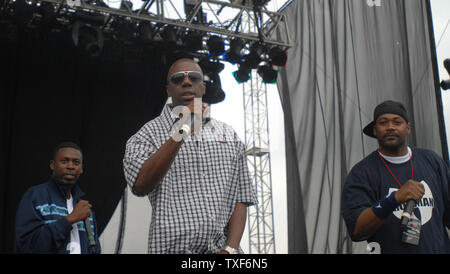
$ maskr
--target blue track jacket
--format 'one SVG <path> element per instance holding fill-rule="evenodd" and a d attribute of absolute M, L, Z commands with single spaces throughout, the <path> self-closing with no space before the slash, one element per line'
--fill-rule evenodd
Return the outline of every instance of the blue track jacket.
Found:
<path fill-rule="evenodd" d="M 70 241 L 70 234 L 73 226 L 65 218 L 68 214 L 66 197 L 63 189 L 51 178 L 48 182 L 32 187 L 26 191 L 19 205 L 16 216 L 15 227 L 15 253 L 51 253 L 68 254 L 67 246 Z M 82 254 L 86 254 L 90 253 L 88 246 L 88 239 L 84 221 L 77 222 Z M 101 253 L 94 213 L 92 212 L 90 220 L 96 244 L 95 249 L 95 253 Z M 73 202 L 74 208 L 84 194 L 77 184 L 72 189 Z"/>

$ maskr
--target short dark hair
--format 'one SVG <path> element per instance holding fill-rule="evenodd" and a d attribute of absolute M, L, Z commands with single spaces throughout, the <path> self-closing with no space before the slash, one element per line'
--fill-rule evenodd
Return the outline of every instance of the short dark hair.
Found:
<path fill-rule="evenodd" d="M 81 152 L 82 156 L 83 154 L 82 149 L 75 143 L 70 141 L 66 141 L 59 144 L 54 148 L 53 153 L 53 160 L 55 160 L 56 156 L 60 149 L 65 148 L 72 148 L 77 150 Z"/>

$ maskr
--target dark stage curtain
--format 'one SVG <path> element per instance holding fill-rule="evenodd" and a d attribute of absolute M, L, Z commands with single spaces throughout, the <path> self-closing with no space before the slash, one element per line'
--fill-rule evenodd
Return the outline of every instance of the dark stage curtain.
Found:
<path fill-rule="evenodd" d="M 29 28 L 16 21 L 0 17 L 0 56 L 2 71 L 0 78 L 0 219 L 0 251 L 4 253 L 12 253 L 14 240 L 14 222 L 17 206 L 24 192 L 31 186 L 42 183 L 50 177 L 51 173 L 49 166 L 53 149 L 58 143 L 68 140 L 78 143 L 84 151 L 84 173 L 80 179 L 79 184 L 93 205 L 98 221 L 100 232 L 104 229 L 119 202 L 125 187 L 125 181 L 122 169 L 122 159 L 127 139 L 149 120 L 159 115 L 167 98 L 164 87 L 168 61 L 169 49 L 164 52 L 158 47 L 136 43 L 123 43 L 106 37 L 103 52 L 100 57 L 90 57 L 83 51 L 73 46 L 70 29 L 64 27 L 44 26 Z"/>

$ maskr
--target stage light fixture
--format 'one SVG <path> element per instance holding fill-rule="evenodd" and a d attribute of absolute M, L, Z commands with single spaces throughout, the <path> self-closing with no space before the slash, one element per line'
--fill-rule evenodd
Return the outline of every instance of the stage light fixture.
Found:
<path fill-rule="evenodd" d="M 239 84 L 246 82 L 251 78 L 251 69 L 248 65 L 244 64 L 241 64 L 238 70 L 232 73 L 234 77 Z"/>
<path fill-rule="evenodd" d="M 79 21 L 92 25 L 97 26 L 101 26 L 105 23 L 106 19 L 105 15 L 97 13 L 90 12 L 81 10 L 77 10 L 75 14 L 74 15 L 74 19 L 75 21 Z M 117 20 L 115 23 L 117 24 Z"/>
<path fill-rule="evenodd" d="M 240 62 L 242 58 L 242 53 L 241 55 L 242 49 L 243 49 L 245 44 L 243 40 L 239 38 L 235 38 L 230 41 L 230 47 L 226 54 L 225 59 L 229 62 L 233 64 L 239 63 Z"/>
<path fill-rule="evenodd" d="M 267 3 L 271 0 L 252 0 L 253 5 L 256 7 L 262 7 L 266 5 L 267 5 Z"/>
<path fill-rule="evenodd" d="M 257 68 L 259 64 L 262 60 L 258 55 L 252 54 L 251 53 L 249 54 L 244 56 L 243 58 L 243 62 L 247 63 L 250 67 L 250 68 L 255 69 Z"/>
<path fill-rule="evenodd" d="M 224 68 L 224 64 L 217 60 L 216 61 L 212 61 L 208 58 L 204 58 L 200 60 L 198 64 L 202 69 L 205 74 L 212 73 L 219 74 Z"/>
<path fill-rule="evenodd" d="M 225 45 L 223 40 L 221 37 L 212 35 L 214 36 L 210 36 L 210 37 L 207 42 L 208 49 L 211 55 L 214 56 L 219 56 L 225 53 Z"/>
<path fill-rule="evenodd" d="M 151 42 L 153 38 L 154 29 L 150 22 L 144 21 L 142 22 L 140 22 L 138 28 L 138 37 L 144 42 Z"/>
<path fill-rule="evenodd" d="M 184 41 L 184 45 L 188 50 L 193 52 L 198 51 L 203 49 L 203 35 L 199 32 L 195 31 L 191 31 L 187 33 L 185 38 Z"/>
<path fill-rule="evenodd" d="M 263 65 L 258 67 L 257 73 L 262 77 L 263 83 L 270 84 L 275 84 L 277 79 L 278 73 L 278 71 L 273 69 L 271 66 L 267 65 Z"/>
<path fill-rule="evenodd" d="M 20 19 L 20 20 L 24 22 L 28 22 L 32 20 L 33 19 L 34 9 L 32 6 L 25 2 L 25 0 L 17 0 L 12 4 L 13 10 L 13 16 Z"/>
<path fill-rule="evenodd" d="M 162 34 L 161 35 L 164 41 L 170 44 L 177 44 L 177 36 L 175 27 L 170 25 L 167 25 L 162 32 Z"/>
<path fill-rule="evenodd" d="M 262 55 L 264 52 L 264 46 L 260 43 L 258 42 L 251 45 L 250 49 L 250 53 L 244 56 L 243 58 L 245 63 L 249 65 L 251 69 L 257 69 L 259 65 L 262 61 Z"/>
<path fill-rule="evenodd" d="M 204 79 L 206 88 L 205 90 L 205 94 L 202 98 L 202 101 L 207 103 L 210 104 L 215 104 L 221 102 L 225 99 L 225 94 L 222 88 L 219 74 L 218 73 L 210 72 L 211 73 L 206 73 Z"/>
<path fill-rule="evenodd" d="M 441 81 L 441 85 L 440 83 L 442 89 L 445 90 L 449 90 L 450 88 L 450 80 L 445 80 Z"/>
<path fill-rule="evenodd" d="M 92 57 L 97 57 L 102 53 L 104 41 L 103 34 L 101 30 L 97 27 L 88 25 L 80 21 L 74 23 L 72 31 L 72 38 L 75 45 L 83 50 L 87 53 Z"/>
<path fill-rule="evenodd" d="M 47 23 L 51 23 L 55 17 L 55 9 L 52 3 L 48 2 L 41 2 L 41 3 L 37 10 L 42 17 L 42 20 Z"/>
<path fill-rule="evenodd" d="M 116 24 L 114 24 L 115 36 L 117 39 L 123 42 L 130 42 L 133 37 L 133 35 L 136 29 L 136 25 L 128 21 L 124 21 L 120 20 L 122 21 L 116 21 Z"/>
<path fill-rule="evenodd" d="M 271 49 L 269 53 L 270 62 L 272 65 L 281 66 L 285 66 L 287 61 L 287 51 L 285 51 L 278 47 L 275 47 Z"/>
<path fill-rule="evenodd" d="M 450 79 L 448 80 L 443 80 L 440 85 L 443 90 L 449 90 L 450 88 Z M 444 59 L 444 66 L 450 76 L 450 59 L 446 59 L 445 61 Z"/>

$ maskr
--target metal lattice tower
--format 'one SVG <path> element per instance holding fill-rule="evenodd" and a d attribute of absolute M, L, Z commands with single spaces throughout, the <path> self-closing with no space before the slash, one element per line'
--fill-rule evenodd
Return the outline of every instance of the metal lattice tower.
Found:
<path fill-rule="evenodd" d="M 268 123 L 267 92 L 266 85 L 255 71 L 251 71 L 252 77 L 248 82 L 244 83 L 243 90 L 244 97 L 245 135 L 247 162 L 258 199 L 258 205 L 253 207 L 248 207 L 249 253 L 268 254 L 276 254 L 273 212 L 272 190 L 269 133 Z"/>

